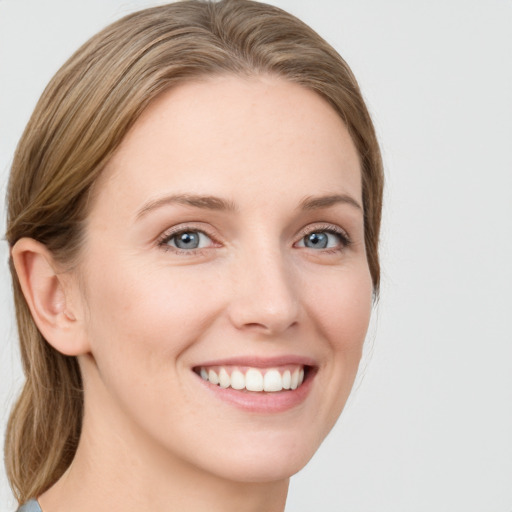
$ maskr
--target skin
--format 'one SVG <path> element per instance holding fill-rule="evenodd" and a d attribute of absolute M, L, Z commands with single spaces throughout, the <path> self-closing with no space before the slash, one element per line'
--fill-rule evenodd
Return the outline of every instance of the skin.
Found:
<path fill-rule="evenodd" d="M 341 413 L 356 375 L 372 306 L 372 286 L 365 249 L 360 168 L 357 152 L 341 119 L 321 97 L 297 85 L 273 77 L 241 78 L 226 76 L 183 85 L 159 96 L 135 124 L 96 185 L 86 229 L 86 239 L 77 268 L 59 276 L 62 291 L 52 307 L 72 325 L 73 341 L 66 349 L 56 326 L 55 347 L 78 356 L 85 387 L 85 414 L 82 437 L 75 460 L 63 478 L 39 499 L 45 512 L 96 510 L 278 511 L 283 511 L 290 476 L 305 466 Z M 282 413 L 251 413 L 221 400 L 207 390 L 192 368 L 207 361 L 236 356 L 276 357 L 290 354 L 313 359 L 317 371 L 304 402 Z M 177 250 L 165 236 L 174 228 L 205 232 L 200 250 Z M 231 209 L 207 208 L 160 200 L 176 194 L 214 196 L 223 199 Z M 343 235 L 328 234 L 330 247 L 324 249 L 305 247 L 304 237 L 308 232 L 325 233 L 326 229 L 338 229 Z M 342 196 L 345 200 L 307 209 L 300 207 L 309 197 Z M 37 249 L 24 250 L 23 245 L 14 251 L 37 262 Z"/>

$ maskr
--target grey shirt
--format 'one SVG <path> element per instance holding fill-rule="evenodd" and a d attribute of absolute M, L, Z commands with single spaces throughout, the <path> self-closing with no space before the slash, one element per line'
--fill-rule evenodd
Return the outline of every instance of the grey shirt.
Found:
<path fill-rule="evenodd" d="M 42 512 L 41 508 L 36 500 L 30 500 L 19 508 L 17 512 Z"/>

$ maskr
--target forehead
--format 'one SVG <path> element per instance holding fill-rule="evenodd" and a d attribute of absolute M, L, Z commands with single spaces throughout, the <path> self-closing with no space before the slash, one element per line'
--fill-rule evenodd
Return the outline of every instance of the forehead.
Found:
<path fill-rule="evenodd" d="M 327 102 L 317 94 L 299 85 L 274 77 L 243 78 L 231 76 L 221 76 L 202 81 L 183 84 L 162 94 L 143 113 L 123 141 L 101 177 L 96 190 L 98 196 L 115 191 L 134 202 L 167 192 L 202 193 L 236 198 L 244 191 L 250 191 L 249 197 L 269 195 L 275 199 L 279 193 L 296 190 L 304 196 L 313 187 L 312 194 L 348 193 L 361 200 L 360 164 L 356 149 L 341 118 Z"/>

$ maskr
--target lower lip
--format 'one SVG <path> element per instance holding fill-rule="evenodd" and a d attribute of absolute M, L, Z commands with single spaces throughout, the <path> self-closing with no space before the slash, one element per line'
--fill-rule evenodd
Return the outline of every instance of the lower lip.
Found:
<path fill-rule="evenodd" d="M 278 392 L 254 392 L 243 390 L 239 391 L 231 388 L 222 388 L 207 381 L 198 376 L 198 378 L 208 391 L 214 394 L 217 398 L 246 411 L 257 413 L 277 413 L 289 410 L 303 403 L 308 395 L 312 387 L 312 383 L 316 373 L 310 369 L 303 383 L 297 389 Z"/>

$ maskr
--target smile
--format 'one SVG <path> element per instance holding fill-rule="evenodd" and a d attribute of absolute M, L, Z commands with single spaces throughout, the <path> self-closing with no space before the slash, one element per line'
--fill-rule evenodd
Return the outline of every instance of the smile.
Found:
<path fill-rule="evenodd" d="M 279 392 L 285 390 L 295 390 L 303 384 L 306 370 L 304 365 L 288 365 L 284 367 L 265 368 L 229 366 L 200 367 L 196 371 L 202 379 L 220 387 L 225 389 L 230 388 L 241 391 L 245 390 L 253 392 Z"/>
<path fill-rule="evenodd" d="M 314 382 L 319 371 L 318 362 L 308 357 L 293 355 L 284 355 L 273 357 L 242 356 L 227 359 L 203 362 L 192 368 L 197 380 L 209 394 L 217 399 L 246 412 L 261 414 L 271 414 L 280 413 L 291 410 L 304 403 L 313 388 Z"/>

